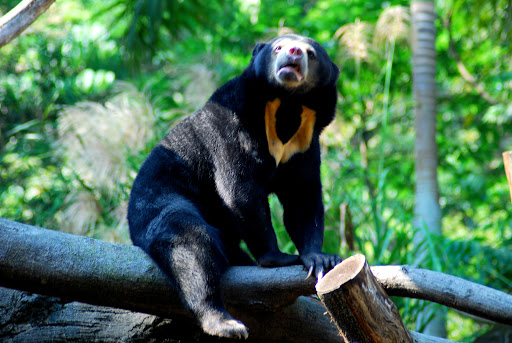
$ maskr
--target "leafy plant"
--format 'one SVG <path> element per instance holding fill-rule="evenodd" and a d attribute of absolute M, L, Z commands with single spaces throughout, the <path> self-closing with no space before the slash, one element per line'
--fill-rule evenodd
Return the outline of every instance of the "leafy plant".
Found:
<path fill-rule="evenodd" d="M 156 55 L 157 51 L 168 48 L 171 44 L 190 36 L 198 34 L 200 30 L 213 27 L 216 19 L 222 15 L 223 1 L 214 1 L 196 0 L 190 1 L 168 0 L 115 0 L 107 4 L 98 14 L 111 17 L 111 26 L 121 37 L 127 53 L 136 65 L 151 63 L 151 59 Z"/>

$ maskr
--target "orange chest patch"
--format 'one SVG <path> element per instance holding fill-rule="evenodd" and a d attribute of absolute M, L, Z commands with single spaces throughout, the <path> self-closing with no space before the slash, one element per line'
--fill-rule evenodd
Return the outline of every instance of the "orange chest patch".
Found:
<path fill-rule="evenodd" d="M 312 141 L 314 127 L 316 119 L 316 112 L 306 106 L 302 106 L 301 121 L 300 125 L 298 129 L 289 141 L 283 144 L 277 134 L 276 127 L 276 113 L 281 103 L 281 99 L 277 98 L 275 100 L 266 104 L 265 117 L 265 127 L 269 151 L 276 161 L 276 166 L 282 163 L 286 163 L 294 154 L 307 151 Z"/>

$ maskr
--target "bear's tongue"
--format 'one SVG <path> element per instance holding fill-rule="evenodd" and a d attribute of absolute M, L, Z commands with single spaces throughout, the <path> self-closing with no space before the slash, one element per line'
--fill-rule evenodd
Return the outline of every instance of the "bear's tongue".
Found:
<path fill-rule="evenodd" d="M 294 75 L 297 81 L 301 81 L 303 79 L 303 75 L 300 72 L 300 67 L 297 65 L 286 65 L 279 69 L 279 75 L 284 74 L 283 76 L 289 79 L 290 75 Z"/>

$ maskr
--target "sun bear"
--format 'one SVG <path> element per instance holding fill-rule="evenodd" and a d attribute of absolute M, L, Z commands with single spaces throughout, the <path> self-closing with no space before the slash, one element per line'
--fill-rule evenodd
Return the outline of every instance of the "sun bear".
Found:
<path fill-rule="evenodd" d="M 320 133 L 334 118 L 337 99 L 336 84 L 340 71 L 317 41 L 297 35 L 287 35 L 256 45 L 249 65 L 242 74 L 232 79 L 215 91 L 204 107 L 183 120 L 155 147 L 142 166 L 134 182 L 129 201 L 128 218 L 132 241 L 152 257 L 178 291 L 185 307 L 192 312 L 206 333 L 223 337 L 248 338 L 248 331 L 244 324 L 232 318 L 224 308 L 219 285 L 222 273 L 231 265 L 255 265 L 273 267 L 300 264 L 319 278 L 342 260 L 339 256 L 322 253 L 324 226 L 324 212 L 320 174 Z M 286 254 L 279 250 L 275 233 L 272 226 L 268 198 L 271 193 L 276 194 L 284 209 L 284 225 L 301 256 Z M 240 244 L 243 239 L 255 260 L 241 249 Z"/>

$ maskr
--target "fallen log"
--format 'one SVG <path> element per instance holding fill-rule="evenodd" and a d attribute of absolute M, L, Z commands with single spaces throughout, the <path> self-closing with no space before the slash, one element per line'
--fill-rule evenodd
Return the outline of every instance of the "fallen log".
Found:
<path fill-rule="evenodd" d="M 512 325 L 512 296 L 495 289 L 468 281 L 461 278 L 441 273 L 409 266 L 375 266 L 370 269 L 380 284 L 390 296 L 399 296 L 431 301 L 476 316 L 502 324 Z"/>
<path fill-rule="evenodd" d="M 0 218 L 0 286 L 58 297 L 68 302 L 77 301 L 97 305 L 109 306 L 171 318 L 178 317 L 191 319 L 190 314 L 184 310 L 175 292 L 166 278 L 146 254 L 136 247 L 105 242 L 99 240 L 42 229 Z M 320 303 L 304 296 L 315 293 L 315 280 L 306 278 L 307 272 L 299 266 L 281 268 L 231 267 L 222 279 L 224 300 L 229 311 L 250 327 L 250 341 L 283 342 L 339 342 L 336 328 Z M 377 266 L 371 268 L 378 281 L 388 294 L 431 300 L 502 323 L 511 324 L 512 298 L 502 292 L 447 275 L 405 266 Z M 435 342 L 417 334 L 413 333 L 416 342 Z"/>
<path fill-rule="evenodd" d="M 138 247 L 111 243 L 95 239 L 35 227 L 0 218 L 0 286 L 53 296 L 69 298 L 91 304 L 111 306 L 160 315 L 169 313 L 184 314 L 178 295 L 155 263 Z M 300 295 L 310 295 L 315 293 L 314 285 L 317 281 L 312 278 L 306 279 L 306 274 L 301 266 L 282 268 L 233 267 L 223 276 L 222 285 L 225 301 L 233 306 L 262 308 L 271 302 L 274 309 L 293 304 Z"/>
<path fill-rule="evenodd" d="M 168 343 L 189 342 L 208 342 L 206 335 L 200 335 L 200 329 L 183 320 L 165 319 L 152 315 L 114 308 L 90 305 L 78 302 L 66 302 L 61 299 L 18 291 L 0 287 L 0 342 L 18 343 L 67 342 L 81 343 L 102 342 L 164 342 Z"/>
<path fill-rule="evenodd" d="M 102 342 L 121 342 L 186 343 L 199 342 L 204 343 L 241 342 L 235 339 L 221 339 L 208 335 L 201 330 L 190 317 L 174 315 L 165 317 L 104 306 L 97 306 L 59 298 L 28 293 L 0 287 L 0 342 L 18 343 L 67 342 L 83 343 Z M 250 336 L 247 342 L 314 342 L 318 339 L 306 332 L 304 337 L 300 337 L 312 324 L 304 326 L 304 320 L 298 319 L 298 323 L 291 322 L 299 316 L 306 317 L 313 321 L 318 321 L 321 327 L 324 319 L 329 326 L 322 329 L 335 328 L 323 314 L 326 308 L 312 299 L 300 297 L 297 306 L 287 307 L 285 311 L 276 314 L 272 312 L 257 314 L 256 319 L 248 319 L 248 314 L 243 315 L 245 322 L 250 328 Z M 317 338 L 325 342 L 340 342 L 334 329 L 331 339 L 325 332 Z M 277 330 L 278 336 L 272 336 Z M 303 325 L 301 330 L 297 325 Z"/>
<path fill-rule="evenodd" d="M 62 298 L 66 301 L 78 301 L 90 304 L 115 307 L 170 318 L 177 317 L 192 320 L 192 316 L 184 310 L 176 292 L 163 274 L 147 255 L 138 247 L 110 243 L 94 239 L 34 227 L 0 218 L 0 286 Z M 324 315 L 325 309 L 321 303 L 301 294 L 314 294 L 314 279 L 305 280 L 307 273 L 299 266 L 288 268 L 276 268 L 270 269 L 254 267 L 242 268 L 231 268 L 222 279 L 222 290 L 227 309 L 231 314 L 245 323 L 250 329 L 250 341 L 259 342 L 339 342 L 337 331 L 328 316 Z"/>

